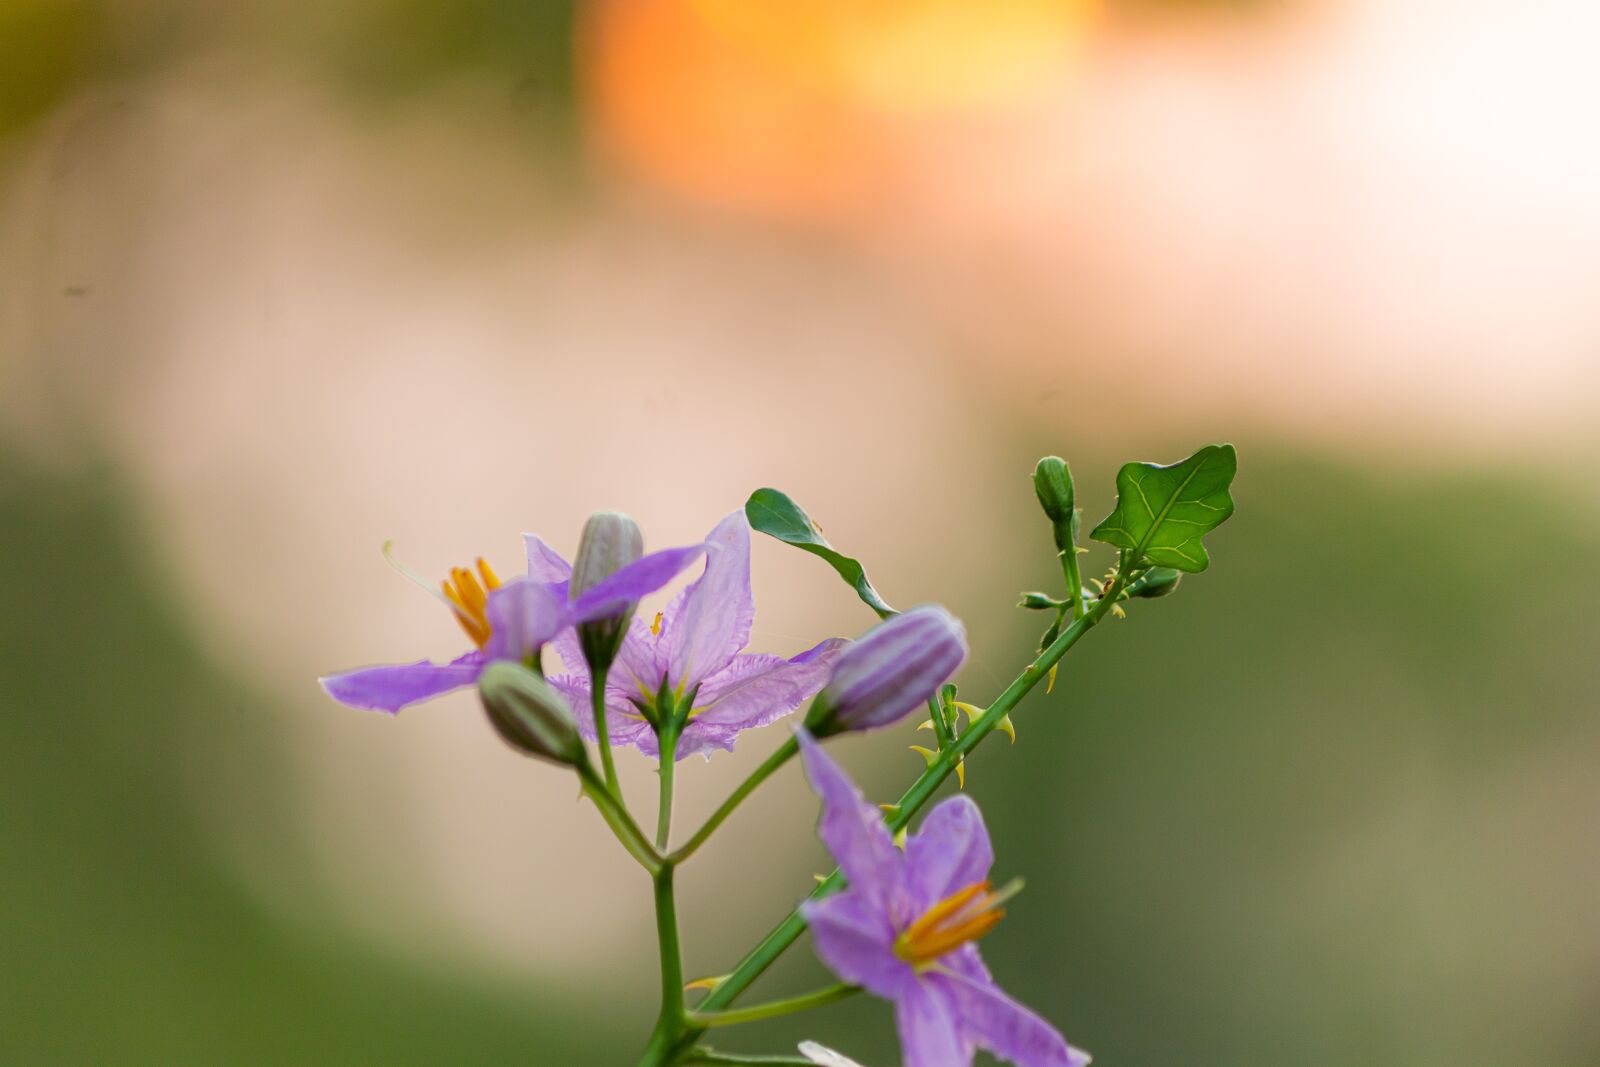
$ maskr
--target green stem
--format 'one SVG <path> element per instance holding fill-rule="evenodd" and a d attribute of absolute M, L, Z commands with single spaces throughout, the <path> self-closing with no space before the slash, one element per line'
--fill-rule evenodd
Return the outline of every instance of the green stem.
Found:
<path fill-rule="evenodd" d="M 932 723 L 938 742 L 938 747 L 942 750 L 949 747 L 953 739 L 950 723 L 945 717 L 945 710 L 941 697 L 937 694 L 929 699 L 928 706 Z"/>
<path fill-rule="evenodd" d="M 770 1056 L 721 1053 L 705 1047 L 700 1047 L 692 1050 L 679 1062 L 686 1065 L 702 1064 L 717 1065 L 724 1067 L 815 1067 L 814 1061 L 808 1058 L 789 1056 Z"/>
<path fill-rule="evenodd" d="M 886 820 L 892 833 L 905 827 L 955 768 L 961 757 L 981 742 L 1071 648 L 1104 617 L 1120 592 L 1126 578 L 1120 573 L 1106 593 L 1038 655 L 948 750 L 943 751 L 907 791 Z M 806 926 L 797 909 L 776 926 L 698 1006 L 703 1012 L 725 1009 L 801 936 Z M 837 869 L 811 892 L 810 899 L 819 899 L 841 888 L 844 878 Z M 690 1027 L 678 1047 L 685 1050 L 703 1034 L 703 1028 Z"/>
<path fill-rule="evenodd" d="M 1086 613 L 1086 608 L 1082 590 L 1082 581 L 1078 557 L 1078 549 L 1075 541 L 1059 553 L 1073 609 L 1074 619 L 1082 619 Z"/>
<path fill-rule="evenodd" d="M 591 675 L 591 690 L 593 714 L 598 746 L 606 787 L 620 804 L 622 796 L 609 737 L 605 703 L 606 691 L 607 668 L 593 668 Z"/>
<path fill-rule="evenodd" d="M 656 850 L 665 853 L 670 839 L 676 758 L 675 751 L 679 727 L 671 723 L 663 725 L 658 733 L 660 756 L 658 773 L 660 785 L 656 840 Z"/>
<path fill-rule="evenodd" d="M 822 1007 L 850 997 L 861 991 L 861 987 L 840 983 L 806 994 L 733 1010 L 712 1012 L 690 1011 L 687 1017 L 692 1026 L 717 1027 L 735 1025 L 768 1019 Z"/>
<path fill-rule="evenodd" d="M 769 777 L 798 753 L 798 741 L 792 736 L 746 778 L 688 841 L 668 857 L 669 861 L 676 864 L 684 862 L 699 849 L 746 798 Z"/>
<path fill-rule="evenodd" d="M 659 1067 L 670 1062 L 675 1050 L 680 1047 L 684 1024 L 683 981 L 673 882 L 675 867 L 669 862 L 661 865 L 654 875 L 654 895 L 660 956 L 661 988 L 661 1004 L 657 1024 L 640 1067 Z"/>
<path fill-rule="evenodd" d="M 618 803 L 615 798 L 585 759 L 576 766 L 583 792 L 593 800 L 605 821 L 626 850 L 650 873 L 655 874 L 663 865 L 663 858 L 651 845 L 635 821 Z"/>

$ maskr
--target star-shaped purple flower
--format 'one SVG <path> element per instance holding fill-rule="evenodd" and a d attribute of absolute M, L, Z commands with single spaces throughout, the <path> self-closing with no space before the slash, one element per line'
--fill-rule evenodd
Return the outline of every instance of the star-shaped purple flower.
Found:
<path fill-rule="evenodd" d="M 1071 1046 L 1044 1020 L 1009 997 L 994 983 L 973 942 L 991 930 L 1004 913 L 999 907 L 1007 894 L 992 891 L 987 877 L 994 858 L 990 840 L 976 804 L 964 795 L 944 800 L 929 813 L 918 832 L 907 836 L 903 852 L 896 847 L 881 816 L 816 741 L 799 732 L 807 775 L 824 804 L 817 832 L 847 878 L 847 890 L 801 906 L 819 956 L 841 978 L 895 1003 L 905 1067 L 970 1067 L 977 1047 L 1021 1067 L 1082 1067 L 1090 1057 Z"/>
<path fill-rule="evenodd" d="M 639 707 L 651 707 L 662 689 L 680 699 L 693 693 L 693 704 L 676 746 L 676 759 L 720 748 L 731 751 L 739 732 L 771 723 L 795 710 L 828 682 L 837 653 L 847 642 L 831 638 L 792 658 L 766 654 L 744 654 L 755 613 L 750 574 L 750 531 L 743 510 L 731 513 L 708 534 L 705 572 L 649 624 L 635 616 L 606 680 L 608 734 L 613 745 L 632 745 L 651 757 L 660 755 L 656 734 Z M 550 680 L 578 708 L 590 702 L 590 684 L 575 631 L 567 629 L 552 642 L 571 674 L 552 676 Z M 529 572 L 547 581 L 564 580 L 571 567 L 537 538 L 528 537 Z M 592 740 L 593 723 L 580 714 L 577 726 Z"/>
<path fill-rule="evenodd" d="M 642 597 L 663 587 L 706 551 L 703 544 L 660 551 L 636 560 L 575 598 L 569 598 L 566 574 L 552 581 L 542 568 L 502 583 L 482 559 L 477 560 L 477 573 L 457 567 L 442 585 L 442 597 L 477 648 L 444 664 L 429 661 L 362 668 L 320 678 L 323 688 L 338 701 L 353 707 L 391 712 L 475 683 L 488 663 L 498 660 L 524 661 L 538 655 L 540 648 L 561 632 L 572 633 L 574 625 L 626 612 Z M 544 543 L 528 534 L 530 542 Z"/>

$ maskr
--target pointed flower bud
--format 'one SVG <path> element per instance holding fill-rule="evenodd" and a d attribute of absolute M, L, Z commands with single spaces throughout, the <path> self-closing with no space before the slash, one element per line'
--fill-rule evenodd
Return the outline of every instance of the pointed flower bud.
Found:
<path fill-rule="evenodd" d="M 637 524 L 627 515 L 612 510 L 593 514 L 585 525 L 574 562 L 570 582 L 570 596 L 574 599 L 641 557 L 643 553 L 642 534 Z M 636 605 L 628 603 L 624 610 L 612 615 L 582 623 L 577 628 L 584 655 L 592 670 L 608 669 L 616 655 Z"/>
<path fill-rule="evenodd" d="M 1070 468 L 1064 460 L 1055 456 L 1047 456 L 1039 461 L 1033 476 L 1035 489 L 1040 505 L 1052 524 L 1056 546 L 1059 552 L 1074 551 L 1080 522 L 1075 503 L 1075 494 Z"/>
<path fill-rule="evenodd" d="M 488 665 L 478 680 L 479 695 L 490 721 L 501 738 L 520 752 L 557 763 L 572 764 L 581 759 L 583 748 L 566 701 L 545 679 L 520 663 L 497 661 Z"/>
<path fill-rule="evenodd" d="M 831 680 L 819 695 L 808 714 L 806 726 L 817 737 L 849 730 L 866 730 L 891 725 L 927 702 L 964 662 L 968 650 L 963 625 L 942 606 L 928 605 L 888 618 L 841 652 Z"/>

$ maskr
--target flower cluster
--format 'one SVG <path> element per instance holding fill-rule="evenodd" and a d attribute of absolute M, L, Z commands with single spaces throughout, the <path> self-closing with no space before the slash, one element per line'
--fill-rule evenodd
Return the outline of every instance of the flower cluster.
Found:
<path fill-rule="evenodd" d="M 965 756 L 995 728 L 1012 734 L 1010 711 L 1085 633 L 1128 601 L 1168 595 L 1182 572 L 1203 570 L 1209 558 L 1199 538 L 1231 513 L 1232 448 L 1212 445 L 1175 466 L 1128 464 L 1118 477 L 1119 507 L 1090 535 L 1118 549 L 1117 563 L 1092 591 L 1078 579 L 1079 518 L 1069 469 L 1053 456 L 1039 463 L 1034 486 L 1051 526 L 1068 594 L 1026 593 L 1021 606 L 1055 613 L 1033 662 L 986 708 L 958 700 L 952 680 L 968 656 L 964 626 L 935 604 L 897 612 L 882 599 L 858 561 L 837 551 L 791 499 L 768 488 L 716 524 L 701 543 L 644 554 L 642 532 L 627 516 L 607 511 L 589 519 L 570 564 L 538 536 L 525 534 L 526 573 L 502 582 L 487 562 L 452 570 L 434 593 L 474 646 L 453 660 L 367 667 L 324 677 L 324 690 L 348 706 L 389 712 L 473 685 L 490 725 L 515 752 L 571 769 L 613 834 L 653 879 L 663 1000 L 641 1067 L 728 1061 L 702 1043 L 711 1030 L 816 1007 L 864 991 L 893 1003 L 905 1067 L 968 1067 L 980 1049 L 1020 1067 L 1081 1067 L 1089 1060 L 1048 1023 L 999 989 L 976 944 L 996 927 L 1021 882 L 993 886 L 991 842 L 976 801 L 962 793 L 934 805 L 913 833 L 909 822 L 952 774 L 962 782 Z M 683 982 L 672 878 L 752 791 L 797 755 L 822 805 L 816 832 L 839 867 L 731 973 L 707 983 Z M 747 651 L 756 614 L 751 579 L 751 526 L 825 560 L 881 619 L 854 641 L 831 636 L 791 656 Z M 798 723 L 692 837 L 672 848 L 672 802 L 676 763 L 687 756 L 733 750 L 741 734 L 791 717 L 810 701 Z M 827 739 L 919 719 L 933 734 L 926 769 L 896 805 L 870 804 L 822 746 Z M 842 981 L 817 993 L 734 1009 L 731 1003 L 808 927 L 818 956 Z M 628 808 L 612 752 L 620 746 L 634 749 L 657 764 L 660 792 L 657 832 L 647 836 Z M 639 604 L 698 565 L 702 569 L 658 611 L 639 613 Z M 845 1055 L 807 1041 L 806 1063 L 854 1065 Z M 691 1007 L 684 991 L 702 984 L 709 991 Z"/>

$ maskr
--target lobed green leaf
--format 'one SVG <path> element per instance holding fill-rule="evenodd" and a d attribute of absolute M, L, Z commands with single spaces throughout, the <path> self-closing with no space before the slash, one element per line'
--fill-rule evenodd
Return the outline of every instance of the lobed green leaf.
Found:
<path fill-rule="evenodd" d="M 1208 445 L 1185 460 L 1168 466 L 1134 462 L 1123 465 L 1117 477 L 1118 500 L 1114 511 L 1091 532 L 1091 538 L 1131 553 L 1135 565 L 1153 564 L 1191 573 L 1205 571 L 1210 559 L 1201 538 L 1229 518 L 1235 507 L 1228 489 L 1236 473 L 1236 454 L 1232 445 Z"/>

